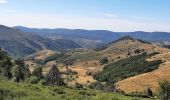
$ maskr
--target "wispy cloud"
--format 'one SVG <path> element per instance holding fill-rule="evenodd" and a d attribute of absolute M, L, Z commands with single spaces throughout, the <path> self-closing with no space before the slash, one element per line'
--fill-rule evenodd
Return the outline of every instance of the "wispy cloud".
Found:
<path fill-rule="evenodd" d="M 0 0 L 0 4 L 7 4 L 9 2 L 6 0 Z"/>
<path fill-rule="evenodd" d="M 132 18 L 140 20 L 152 20 L 153 18 L 141 16 L 132 16 Z"/>
<path fill-rule="evenodd" d="M 1 18 L 0 19 L 1 24 L 9 26 L 15 26 L 18 24 L 24 26 L 40 28 L 62 28 L 81 29 L 86 29 L 95 30 L 100 29 L 98 30 L 102 30 L 121 31 L 119 32 L 126 31 L 124 32 L 131 31 L 151 31 L 149 32 L 156 31 L 165 31 L 170 32 L 170 25 L 167 21 L 167 23 L 162 23 L 146 21 L 141 21 L 131 20 L 125 19 L 121 17 L 115 18 L 108 18 L 102 17 L 98 18 L 94 17 L 86 17 L 70 16 L 54 15 L 49 14 L 33 13 L 22 13 L 22 15 L 18 12 L 16 13 L 8 13 L 6 14 L 0 13 Z"/>
<path fill-rule="evenodd" d="M 4 12 L 11 13 L 16 13 L 17 11 L 16 10 L 8 9 L 0 9 L 0 12 Z"/>
<path fill-rule="evenodd" d="M 118 18 L 119 16 L 115 14 L 106 13 L 103 15 L 107 17 Z"/>

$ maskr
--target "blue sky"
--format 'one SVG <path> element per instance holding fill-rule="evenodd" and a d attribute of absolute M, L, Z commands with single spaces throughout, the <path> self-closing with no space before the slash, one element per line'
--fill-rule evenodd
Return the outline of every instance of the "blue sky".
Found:
<path fill-rule="evenodd" d="M 69 28 L 76 29 L 74 28 L 88 29 L 93 30 L 93 29 L 117 31 L 166 31 L 170 32 L 170 0 L 0 0 L 0 24 L 11 26 L 15 26 L 20 25 L 29 27 L 46 28 Z"/>

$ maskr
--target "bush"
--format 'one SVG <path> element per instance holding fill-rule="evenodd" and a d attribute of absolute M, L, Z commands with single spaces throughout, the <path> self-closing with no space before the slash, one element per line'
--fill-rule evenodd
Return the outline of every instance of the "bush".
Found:
<path fill-rule="evenodd" d="M 37 84 L 39 81 L 40 80 L 36 77 L 34 76 L 32 76 L 26 81 L 29 83 L 33 84 Z"/>
<path fill-rule="evenodd" d="M 46 84 L 46 80 L 45 79 L 41 79 L 39 82 L 40 85 L 45 85 Z"/>
<path fill-rule="evenodd" d="M 104 85 L 100 82 L 95 82 L 91 84 L 90 83 L 89 88 L 94 89 L 103 90 L 104 89 Z"/>
<path fill-rule="evenodd" d="M 107 83 L 95 82 L 91 84 L 90 83 L 89 88 L 94 89 L 103 90 L 101 91 L 110 92 L 115 92 L 116 90 L 115 86 L 114 85 L 114 84 Z"/>
<path fill-rule="evenodd" d="M 52 91 L 58 94 L 65 94 L 66 92 L 60 89 L 56 88 Z"/>
<path fill-rule="evenodd" d="M 108 63 L 108 59 L 109 58 L 105 57 L 101 59 L 100 58 L 100 63 L 101 65 L 106 64 Z"/>
<path fill-rule="evenodd" d="M 83 85 L 79 83 L 76 83 L 75 86 L 77 88 L 83 88 Z"/>
<path fill-rule="evenodd" d="M 153 93 L 151 89 L 152 88 L 147 88 L 146 91 L 146 96 L 151 97 L 153 97 Z"/>
<path fill-rule="evenodd" d="M 170 81 L 165 80 L 160 82 L 159 81 L 160 90 L 159 91 L 159 95 L 162 100 L 169 100 L 170 98 Z"/>
<path fill-rule="evenodd" d="M 137 49 L 133 52 L 136 54 L 140 54 L 141 52 L 141 50 Z"/>

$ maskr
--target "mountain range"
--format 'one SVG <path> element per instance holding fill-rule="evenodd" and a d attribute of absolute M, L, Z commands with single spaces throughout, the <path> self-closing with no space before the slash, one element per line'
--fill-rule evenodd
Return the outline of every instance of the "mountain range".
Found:
<path fill-rule="evenodd" d="M 134 32 L 115 32 L 104 30 L 93 30 L 73 29 L 67 29 L 61 28 L 51 29 L 47 29 L 29 28 L 21 26 L 12 27 L 8 27 L 3 25 L 0 25 L 0 46 L 14 57 L 24 57 L 33 53 L 46 49 L 55 51 L 62 52 L 69 49 L 76 48 L 86 48 L 91 49 L 100 48 L 111 42 L 116 40 L 124 36 L 130 36 L 134 38 L 145 40 L 151 42 L 153 42 L 157 44 L 165 47 L 169 47 L 170 41 L 170 33 L 166 32 L 144 32 L 140 31 Z"/>
<path fill-rule="evenodd" d="M 145 32 L 141 31 L 131 32 L 115 32 L 104 30 L 92 30 L 74 29 L 66 29 L 62 28 L 50 29 L 46 28 L 42 29 L 34 28 L 29 28 L 21 26 L 17 26 L 14 28 L 19 29 L 25 32 L 33 33 L 39 35 L 43 37 L 46 37 L 54 39 L 66 39 L 71 40 L 77 43 L 83 47 L 86 48 L 94 48 L 99 47 L 111 42 L 120 38 L 124 36 L 130 36 L 134 38 L 145 40 L 151 42 L 156 42 L 161 45 L 165 46 L 170 44 L 170 33 L 168 32 Z"/>
<path fill-rule="evenodd" d="M 20 30 L 12 28 L 6 26 L 0 25 L 0 47 L 2 48 L 9 53 L 14 57 L 23 57 L 36 52 L 41 50 L 46 49 L 57 51 L 61 51 L 60 52 L 70 48 L 81 48 L 81 46 L 70 40 L 60 39 L 56 40 L 52 40 L 35 34 L 23 32 Z"/>

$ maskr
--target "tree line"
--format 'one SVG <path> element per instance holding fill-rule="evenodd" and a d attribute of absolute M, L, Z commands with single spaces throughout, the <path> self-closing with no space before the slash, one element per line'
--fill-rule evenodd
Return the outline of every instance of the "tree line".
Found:
<path fill-rule="evenodd" d="M 49 71 L 46 75 L 43 75 L 43 72 L 42 67 L 38 66 L 31 72 L 28 67 L 28 65 L 26 65 L 23 59 L 20 59 L 14 60 L 9 56 L 7 52 L 3 51 L 0 47 L 0 77 L 4 79 L 11 80 L 15 82 L 26 82 L 34 84 L 39 83 L 43 84 L 44 85 L 64 85 L 63 78 L 62 80 L 61 75 L 59 71 L 57 66 L 56 65 L 52 65 Z"/>

